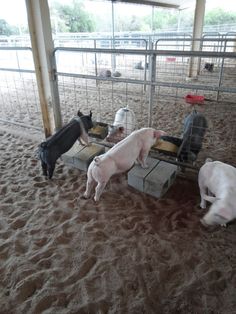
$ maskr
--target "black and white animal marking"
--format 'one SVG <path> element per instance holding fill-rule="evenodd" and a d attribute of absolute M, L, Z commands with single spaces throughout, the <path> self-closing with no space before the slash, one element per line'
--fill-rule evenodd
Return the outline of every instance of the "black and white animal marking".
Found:
<path fill-rule="evenodd" d="M 88 115 L 84 115 L 78 110 L 77 116 L 59 130 L 53 135 L 45 141 L 40 144 L 38 148 L 38 156 L 41 161 L 42 171 L 43 169 L 43 175 L 47 176 L 51 179 L 54 171 L 57 159 L 63 154 L 67 152 L 74 144 L 78 139 L 82 145 L 89 144 L 88 130 L 93 127 L 92 118 L 92 112 Z"/>

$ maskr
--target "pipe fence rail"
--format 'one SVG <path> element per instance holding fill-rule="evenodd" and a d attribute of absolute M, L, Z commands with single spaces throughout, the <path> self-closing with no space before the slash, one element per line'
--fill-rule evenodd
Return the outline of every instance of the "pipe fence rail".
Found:
<path fill-rule="evenodd" d="M 38 91 L 33 61 L 32 50 L 30 47 L 0 47 L 0 108 L 1 116 L 0 121 L 9 123 L 40 131 L 42 130 L 41 110 L 40 109 Z"/>

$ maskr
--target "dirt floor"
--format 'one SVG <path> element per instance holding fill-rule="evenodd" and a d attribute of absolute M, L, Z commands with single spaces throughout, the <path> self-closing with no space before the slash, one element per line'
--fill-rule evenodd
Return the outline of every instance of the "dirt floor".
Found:
<path fill-rule="evenodd" d="M 206 228 L 201 225 L 200 220 L 206 211 L 199 208 L 200 199 L 196 171 L 193 176 L 188 169 L 184 175 L 178 176 L 174 184 L 163 198 L 158 199 L 137 191 L 127 184 L 127 174 L 112 177 L 99 203 L 81 198 L 86 186 L 86 173 L 74 168 L 69 168 L 59 159 L 52 181 L 43 178 L 40 163 L 35 154 L 38 144 L 44 139 L 40 109 L 35 79 L 29 79 L 26 74 L 13 80 L 4 73 L 0 105 L 0 303 L 0 314 L 32 313 L 107 314 L 232 314 L 236 313 L 236 223 L 231 223 L 226 227 Z M 136 128 L 147 126 L 149 115 L 149 91 L 143 86 L 113 82 L 98 82 L 74 78 L 60 77 L 59 87 L 63 124 L 75 116 L 78 109 L 86 114 L 92 109 L 94 121 L 112 123 L 117 109 L 128 105 L 135 112 L 137 123 Z M 220 101 L 216 102 L 216 92 L 204 92 L 207 99 L 203 105 L 194 107 L 204 114 L 208 122 L 208 127 L 196 165 L 201 166 L 207 157 L 223 161 L 236 167 L 236 112 L 234 96 L 220 93 Z M 158 87 L 155 92 L 151 116 L 153 127 L 164 130 L 171 136 L 181 136 L 184 117 L 195 109 L 184 102 L 184 95 L 190 92 L 202 92 Z M 19 124 L 31 125 L 31 129 L 19 127 Z M 15 122 L 14 126 L 4 120 Z"/>

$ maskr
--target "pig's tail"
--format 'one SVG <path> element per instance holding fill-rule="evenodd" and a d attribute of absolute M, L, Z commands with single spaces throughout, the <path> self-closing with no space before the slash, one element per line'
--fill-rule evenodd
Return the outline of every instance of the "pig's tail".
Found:
<path fill-rule="evenodd" d="M 95 157 L 94 160 L 95 164 L 98 165 L 99 165 L 101 160 L 100 157 Z"/>

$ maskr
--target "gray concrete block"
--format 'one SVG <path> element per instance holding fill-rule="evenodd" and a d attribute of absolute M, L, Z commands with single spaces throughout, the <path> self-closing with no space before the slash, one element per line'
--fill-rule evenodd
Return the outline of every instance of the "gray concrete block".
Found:
<path fill-rule="evenodd" d="M 160 161 L 156 159 L 149 157 L 148 156 L 147 161 L 149 167 L 147 169 L 143 169 L 139 164 L 133 166 L 133 167 L 128 173 L 128 184 L 138 190 L 142 192 L 144 191 L 144 181 L 146 177 L 157 165 Z"/>
<path fill-rule="evenodd" d="M 66 164 L 72 165 L 73 167 L 74 163 L 74 156 L 86 147 L 82 145 L 77 141 L 76 141 L 70 150 L 65 153 L 61 156 L 61 160 Z"/>
<path fill-rule="evenodd" d="M 81 170 L 87 171 L 88 168 L 94 157 L 103 154 L 105 151 L 105 149 L 103 145 L 91 144 L 90 146 L 86 146 L 85 148 L 77 153 L 73 156 L 73 162 L 75 167 L 80 169 Z"/>
<path fill-rule="evenodd" d="M 75 167 L 81 170 L 87 171 L 87 169 L 89 165 L 95 156 L 105 153 L 105 149 L 103 145 L 92 144 L 89 146 L 84 146 L 76 142 L 70 150 L 61 156 L 61 158 L 65 164 Z"/>
<path fill-rule="evenodd" d="M 173 184 L 176 177 L 178 167 L 175 165 L 162 161 L 157 164 L 157 166 L 145 177 L 144 188 L 144 192 L 150 195 L 154 196 L 158 198 L 162 197 L 168 190 L 172 184 Z"/>

